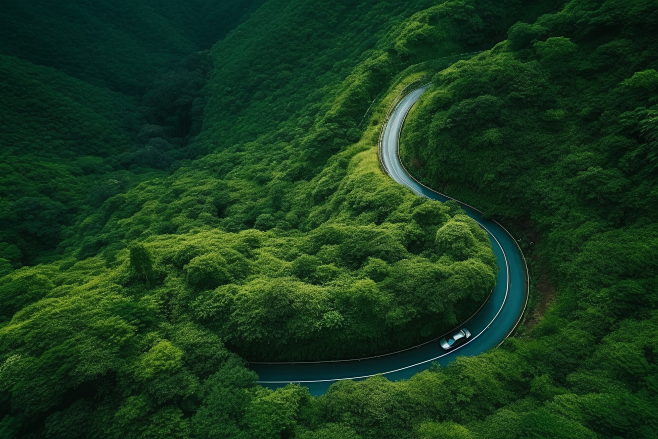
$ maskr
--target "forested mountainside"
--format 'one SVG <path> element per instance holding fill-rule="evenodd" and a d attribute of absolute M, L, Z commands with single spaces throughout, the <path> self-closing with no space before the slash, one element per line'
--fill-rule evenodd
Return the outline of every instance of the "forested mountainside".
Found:
<path fill-rule="evenodd" d="M 0 34 L 1 146 L 3 172 L 0 178 L 0 438 L 129 438 L 576 438 L 655 437 L 658 430 L 656 274 L 654 133 L 657 47 L 651 33 L 658 20 L 658 1 L 584 0 L 562 1 L 414 0 L 410 1 L 270 0 L 263 2 L 152 1 L 133 4 L 69 2 L 12 4 Z M 525 246 L 532 259 L 532 317 L 500 349 L 475 357 L 462 357 L 446 368 L 435 366 L 407 381 L 391 382 L 382 377 L 335 383 L 326 395 L 312 398 L 306 388 L 294 384 L 274 391 L 259 386 L 244 360 L 318 359 L 382 353 L 434 337 L 472 314 L 492 290 L 498 269 L 486 234 L 453 203 L 432 202 L 415 196 L 380 173 L 376 148 L 380 125 L 391 103 L 408 84 L 430 77 L 434 85 L 411 114 L 402 139 L 403 156 L 410 170 L 429 184 L 515 224 L 515 233 L 532 232 Z M 4 32 L 10 27 L 31 32 L 31 39 Z M 82 53 L 105 54 L 83 62 Z M 459 54 L 485 51 L 474 57 Z"/>
<path fill-rule="evenodd" d="M 44 0 L 5 0 L 0 18 L 0 53 L 17 57 L 37 64 L 56 68 L 73 77 L 128 94 L 142 94 L 160 75 L 160 70 L 198 51 L 206 50 L 222 38 L 262 4 L 264 0 L 224 0 L 220 1 L 200 0 L 179 1 L 169 0 L 145 0 L 137 2 L 126 0 L 101 0 L 90 2 L 75 0 L 52 1 Z"/>
<path fill-rule="evenodd" d="M 572 1 L 562 12 L 541 17 L 534 24 L 518 23 L 510 28 L 507 40 L 470 60 L 459 62 L 433 77 L 433 88 L 425 94 L 409 117 L 402 142 L 402 157 L 408 169 L 426 184 L 483 209 L 488 215 L 518 219 L 516 231 L 536 261 L 536 273 L 547 270 L 559 297 L 537 326 L 522 339 L 510 341 L 510 349 L 541 373 L 550 392 L 544 410 L 553 413 L 565 413 L 601 436 L 651 437 L 656 427 L 656 349 L 658 290 L 658 208 L 658 46 L 652 30 L 658 23 L 657 3 L 652 1 Z"/>
<path fill-rule="evenodd" d="M 3 171 L 0 181 L 0 249 L 13 266 L 30 265 L 51 260 L 66 251 L 61 242 L 69 235 L 74 224 L 109 198 L 144 180 L 180 167 L 182 162 L 203 153 L 190 142 L 199 131 L 205 102 L 202 91 L 211 62 L 206 49 L 243 20 L 245 14 L 258 6 L 259 2 L 180 2 L 174 1 L 89 3 L 75 0 L 62 2 L 11 1 L 6 4 L 0 19 L 0 59 L 2 99 L 0 109 L 3 128 L 0 132 L 0 155 Z"/>

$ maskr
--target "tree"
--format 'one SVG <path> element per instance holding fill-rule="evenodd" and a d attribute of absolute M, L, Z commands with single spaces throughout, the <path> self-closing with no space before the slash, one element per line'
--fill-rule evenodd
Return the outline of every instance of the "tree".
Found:
<path fill-rule="evenodd" d="M 570 38 L 564 37 L 552 37 L 543 42 L 540 41 L 534 44 L 534 47 L 541 59 L 541 62 L 548 66 L 552 71 L 561 72 L 573 66 L 567 65 L 577 51 L 578 53 L 578 46 L 571 41 Z"/>
<path fill-rule="evenodd" d="M 53 242 L 58 239 L 62 224 L 64 220 L 65 206 L 61 203 L 48 198 L 24 197 L 16 201 L 14 207 L 17 217 L 20 222 L 20 229 L 25 233 L 46 241 Z"/>
<path fill-rule="evenodd" d="M 304 254 L 299 257 L 293 261 L 292 266 L 292 271 L 295 276 L 302 280 L 305 280 L 313 276 L 317 269 L 321 264 L 320 259 L 314 256 Z"/>
<path fill-rule="evenodd" d="M 462 222 L 453 219 L 448 222 L 437 231 L 435 240 L 439 253 L 443 253 L 453 258 L 458 261 L 462 261 L 467 259 L 472 255 L 476 245 L 476 241 L 468 225 Z"/>
<path fill-rule="evenodd" d="M 310 396 L 307 389 L 297 385 L 290 385 L 273 391 L 260 388 L 255 397 L 247 407 L 244 419 L 255 439 L 278 439 L 284 431 L 292 431 L 297 423 L 300 406 L 307 403 Z"/>
<path fill-rule="evenodd" d="M 473 439 L 474 435 L 466 428 L 458 424 L 451 422 L 444 422 L 442 423 L 426 423 L 421 425 L 418 429 L 418 434 L 424 439 Z"/>
<path fill-rule="evenodd" d="M 320 428 L 314 431 L 308 431 L 296 432 L 297 437 L 300 439 L 361 439 L 362 437 L 357 434 L 353 429 L 343 424 L 326 423 Z"/>
<path fill-rule="evenodd" d="M 0 321 L 5 321 L 10 320 L 13 314 L 30 304 L 38 301 L 46 296 L 55 286 L 51 280 L 52 272 L 41 267 L 31 268 L 26 267 L 0 278 L 0 303 L 2 304 L 0 313 Z"/>
<path fill-rule="evenodd" d="M 221 366 L 216 372 L 205 381 L 201 390 L 203 402 L 192 419 L 192 426 L 195 436 L 201 439 L 226 438 L 241 437 L 241 429 L 244 414 L 252 398 L 252 391 L 256 385 L 257 375 L 252 371 L 245 368 L 237 358 L 232 357 Z"/>
<path fill-rule="evenodd" d="M 132 276 L 146 283 L 147 286 L 151 286 L 155 284 L 156 280 L 156 274 L 153 269 L 153 262 L 151 253 L 143 244 L 132 244 L 129 249 L 130 255 L 130 269 Z"/>
<path fill-rule="evenodd" d="M 8 259 L 0 258 L 0 278 L 9 274 L 13 271 L 13 267 Z"/>
<path fill-rule="evenodd" d="M 227 268 L 226 260 L 219 253 L 209 253 L 193 258 L 184 268 L 186 275 L 187 282 L 191 285 L 199 289 L 213 289 L 221 285 L 227 284 L 232 280 Z"/>
<path fill-rule="evenodd" d="M 513 50 L 520 50 L 529 48 L 533 42 L 539 39 L 548 32 L 548 29 L 538 24 L 531 24 L 520 22 L 518 22 L 508 30 L 508 39 Z"/>

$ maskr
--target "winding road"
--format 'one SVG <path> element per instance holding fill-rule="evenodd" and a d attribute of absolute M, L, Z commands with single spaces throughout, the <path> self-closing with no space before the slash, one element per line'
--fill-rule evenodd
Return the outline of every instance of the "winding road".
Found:
<path fill-rule="evenodd" d="M 487 303 L 465 324 L 473 335 L 469 342 L 448 353 L 442 350 L 437 340 L 411 349 L 378 357 L 338 361 L 283 363 L 249 363 L 250 367 L 259 374 L 259 384 L 274 389 L 292 383 L 298 383 L 308 387 L 313 395 L 321 395 L 334 383 L 341 380 L 359 380 L 380 374 L 391 380 L 407 379 L 430 366 L 435 361 L 444 366 L 459 356 L 475 356 L 498 346 L 514 331 L 524 312 L 528 296 L 528 286 L 527 267 L 521 251 L 513 237 L 498 222 L 483 218 L 481 211 L 460 202 L 467 214 L 481 225 L 489 234 L 499 267 L 497 283 Z M 424 86 L 412 92 L 399 102 L 385 124 L 380 147 L 380 160 L 385 171 L 393 179 L 421 196 L 444 202 L 452 199 L 427 187 L 412 178 L 399 159 L 399 138 L 406 116 L 428 86 Z"/>

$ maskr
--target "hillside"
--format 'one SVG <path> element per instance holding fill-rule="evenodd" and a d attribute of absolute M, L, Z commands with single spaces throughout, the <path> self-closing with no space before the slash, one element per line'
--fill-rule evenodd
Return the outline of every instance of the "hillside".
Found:
<path fill-rule="evenodd" d="M 655 389 L 652 378 L 656 365 L 655 334 L 656 330 L 658 231 L 656 145 L 656 102 L 658 90 L 658 51 L 650 30 L 657 24 L 656 1 L 571 2 L 561 13 L 542 17 L 534 24 L 519 23 L 510 28 L 507 41 L 468 61 L 458 63 L 434 76 L 433 86 L 408 118 L 401 154 L 409 169 L 426 184 L 479 207 L 491 216 L 515 218 L 516 231 L 534 260 L 535 302 L 538 306 L 553 287 L 559 292 L 545 316 L 534 315 L 537 326 L 523 334 L 531 340 L 514 340 L 509 348 L 542 376 L 546 386 L 544 413 L 565 413 L 601 437 L 640 437 L 655 424 Z M 505 415 L 502 410 L 480 425 L 489 425 Z M 615 410 L 617 419 L 608 418 L 609 410 Z M 524 416 L 537 416 L 534 409 Z"/>
<path fill-rule="evenodd" d="M 655 437 L 658 431 L 656 278 L 655 133 L 658 52 L 652 34 L 658 15 L 656 0 L 495 1 L 483 0 L 406 1 L 280 0 L 217 3 L 151 0 L 137 4 L 108 3 L 12 4 L 0 34 L 1 115 L 9 128 L 0 133 L 3 171 L 0 196 L 0 437 L 15 438 L 394 438 L 584 438 Z M 271 390 L 258 385 L 245 360 L 318 360 L 382 354 L 433 338 L 468 318 L 487 298 L 499 271 L 488 236 L 453 201 L 444 204 L 418 197 L 380 172 L 376 145 L 387 109 L 404 88 L 422 79 L 433 84 L 409 116 L 402 137 L 402 158 L 410 171 L 426 184 L 477 206 L 513 229 L 531 260 L 532 299 L 525 323 L 499 348 L 474 357 L 461 357 L 444 369 L 436 365 L 406 381 L 392 382 L 382 377 L 336 383 L 320 398 L 298 384 Z"/>
<path fill-rule="evenodd" d="M 71 76 L 99 86 L 134 95 L 142 93 L 166 69 L 174 62 L 195 52 L 209 49 L 211 45 L 223 38 L 261 4 L 264 0 L 224 0 L 220 1 L 194 0 L 183 2 L 172 0 L 150 0 L 134 2 L 124 0 L 87 2 L 72 0 L 53 2 L 42 0 L 6 0 L 0 20 L 0 53 L 17 57 L 37 64 L 56 68 Z"/>
<path fill-rule="evenodd" d="M 125 127 L 126 122 L 140 117 L 140 111 L 134 99 L 90 85 L 50 68 L 36 66 L 26 61 L 0 55 L 0 88 L 3 98 L 0 107 L 3 129 L 0 135 L 0 159 L 1 163 L 0 194 L 0 237 L 2 257 L 17 266 L 37 260 L 45 252 L 54 250 L 60 242 L 66 227 L 71 225 L 77 213 L 89 203 L 96 206 L 128 185 L 131 180 L 138 178 L 127 172 L 114 172 L 110 162 L 132 150 L 133 142 Z"/>
<path fill-rule="evenodd" d="M 0 178 L 0 247 L 3 256 L 14 268 L 53 260 L 80 247 L 75 242 L 70 248 L 62 241 L 73 234 L 72 226 L 113 195 L 124 192 L 138 183 L 176 169 L 186 160 L 195 158 L 203 152 L 189 143 L 200 130 L 205 101 L 202 93 L 210 63 L 206 49 L 243 20 L 260 2 L 180 2 L 163 0 L 137 4 L 131 3 L 35 2 L 9 2 L 0 18 L 0 85 L 3 96 L 0 113 L 3 123 L 0 139 L 3 174 Z"/>

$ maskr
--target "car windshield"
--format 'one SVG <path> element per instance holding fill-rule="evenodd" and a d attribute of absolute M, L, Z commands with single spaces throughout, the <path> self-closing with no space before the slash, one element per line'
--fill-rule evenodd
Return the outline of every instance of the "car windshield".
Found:
<path fill-rule="evenodd" d="M 448 341 L 448 343 L 450 346 L 454 344 L 455 342 L 456 341 L 452 338 L 451 337 Z"/>

